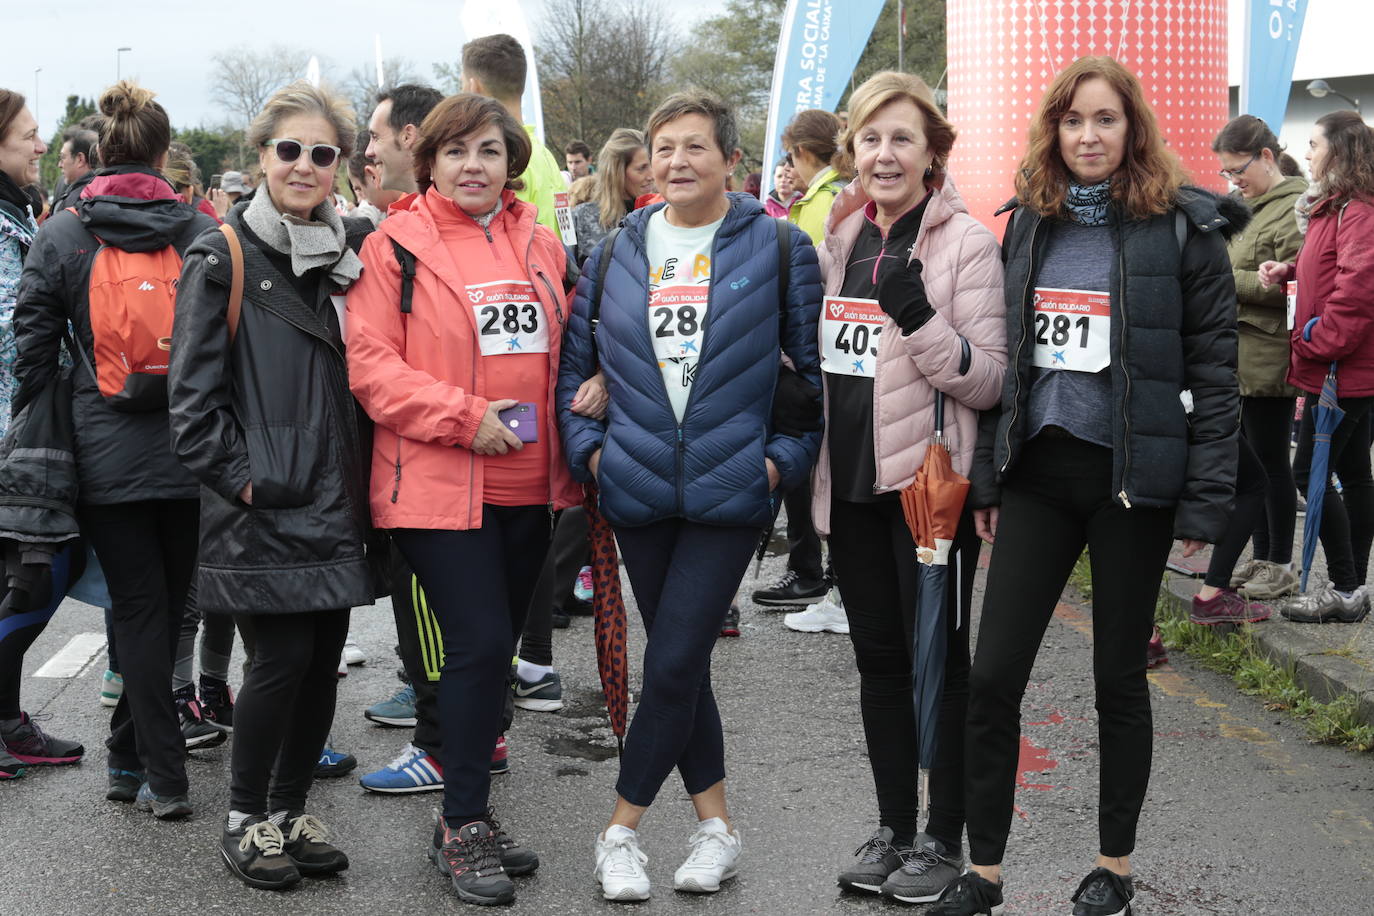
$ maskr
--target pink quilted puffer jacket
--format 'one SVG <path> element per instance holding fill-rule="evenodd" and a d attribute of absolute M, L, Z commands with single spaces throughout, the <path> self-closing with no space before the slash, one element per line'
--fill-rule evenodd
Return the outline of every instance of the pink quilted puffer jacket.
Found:
<path fill-rule="evenodd" d="M 934 428 L 934 399 L 936 387 L 946 393 L 945 429 L 956 471 L 968 474 L 977 437 L 977 412 L 999 403 L 1007 357 L 1003 272 L 998 243 L 990 231 L 970 216 L 953 183 L 946 179 L 933 193 L 924 213 L 912 256 L 923 263 L 922 278 L 935 315 L 912 335 L 903 335 L 891 318 L 885 316 L 874 387 L 874 446 L 877 488 L 883 492 L 908 486 L 920 466 Z M 845 266 L 860 231 L 869 197 L 855 180 L 836 199 L 826 223 L 824 240 L 818 253 L 826 297 L 840 294 Z M 827 431 L 813 475 L 813 518 L 817 532 L 828 535 L 831 485 L 827 396 Z M 967 373 L 959 374 L 961 356 L 960 335 L 970 343 L 972 357 Z"/>

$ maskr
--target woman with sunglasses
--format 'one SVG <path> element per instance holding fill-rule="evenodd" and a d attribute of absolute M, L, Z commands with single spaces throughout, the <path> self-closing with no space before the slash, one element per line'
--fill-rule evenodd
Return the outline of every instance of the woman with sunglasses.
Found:
<path fill-rule="evenodd" d="M 338 157 L 349 153 L 354 139 L 353 113 L 341 98 L 301 80 L 277 92 L 250 126 L 248 136 L 258 150 L 265 181 L 249 202 L 240 202 L 225 216 L 229 232 L 206 231 L 186 255 L 180 282 L 170 370 L 172 430 L 176 454 L 201 482 L 201 535 L 197 600 L 203 613 L 235 613 L 246 638 L 252 634 L 252 662 L 235 705 L 229 812 L 222 837 L 221 855 L 230 871 L 250 886 L 279 890 L 309 876 L 333 874 L 349 867 L 346 855 L 328 842 L 328 829 L 304 809 L 335 709 L 338 660 L 347 634 L 350 607 L 372 603 L 373 586 L 365 558 L 367 457 L 359 411 L 349 391 L 344 353 L 342 296 L 363 269 L 354 250 L 372 227 L 366 219 L 343 221 L 330 199 Z M 242 303 L 232 301 L 236 262 L 242 265 Z"/>
<path fill-rule="evenodd" d="M 536 208 L 514 197 L 531 155 L 530 136 L 498 101 L 462 92 L 440 102 L 423 121 L 412 153 L 418 193 L 398 201 L 362 251 L 365 273 L 348 297 L 349 368 L 351 388 L 376 424 L 370 499 L 375 525 L 386 529 L 414 571 L 439 621 L 445 658 L 438 688 L 444 801 L 428 854 L 462 901 L 481 905 L 508 904 L 516 898 L 511 876 L 533 873 L 540 859 L 504 834 L 489 803 L 491 754 L 501 729 L 503 700 L 510 697 L 509 666 L 550 541 L 550 514 L 581 501 L 563 457 L 554 419 L 554 390 L 568 309 L 565 250 L 550 230 L 536 222 Z"/>

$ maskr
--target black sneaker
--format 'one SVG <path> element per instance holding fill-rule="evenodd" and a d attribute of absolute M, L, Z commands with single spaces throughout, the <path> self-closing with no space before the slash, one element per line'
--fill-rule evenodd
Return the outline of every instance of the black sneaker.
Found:
<path fill-rule="evenodd" d="M 828 589 L 824 580 L 804 580 L 795 572 L 789 569 L 771 586 L 753 592 L 752 601 L 756 604 L 766 606 L 791 606 L 811 604 L 824 599 Z"/>
<path fill-rule="evenodd" d="M 286 854 L 284 837 L 280 829 L 264 816 L 252 816 L 236 829 L 226 826 L 222 835 L 221 848 L 222 857 L 231 872 L 249 886 L 264 889 L 282 889 L 300 882 L 301 874 L 293 860 Z"/>
<path fill-rule="evenodd" d="M 349 868 L 349 860 L 343 852 L 327 842 L 329 831 L 316 817 L 302 812 L 288 812 L 281 828 L 285 838 L 284 850 L 302 876 L 317 876 L 333 874 Z"/>
<path fill-rule="evenodd" d="M 1101 866 L 1093 869 L 1081 883 L 1071 898 L 1074 903 L 1073 916 L 1130 916 L 1132 911 L 1131 902 L 1134 897 L 1133 880 L 1131 876 L 1121 876 Z"/>
<path fill-rule="evenodd" d="M 567 629 L 570 625 L 570 616 L 567 612 L 560 609 L 554 609 L 551 613 L 551 620 L 552 628 L 557 629 Z"/>
<path fill-rule="evenodd" d="M 142 772 L 125 770 L 114 768 L 108 768 L 108 777 L 106 799 L 112 801 L 127 803 L 132 803 L 136 800 L 139 790 L 146 780 L 146 775 Z"/>
<path fill-rule="evenodd" d="M 181 729 L 187 750 L 210 748 L 223 744 L 227 739 L 227 732 L 215 727 L 205 719 L 200 702 L 196 697 L 194 685 L 188 685 L 173 692 L 181 726 Z"/>
<path fill-rule="evenodd" d="M 732 601 L 727 611 L 718 636 L 725 637 L 740 637 L 740 611 L 736 602 Z"/>
<path fill-rule="evenodd" d="M 500 851 L 501 864 L 506 873 L 512 877 L 530 874 L 537 870 L 540 864 L 539 857 L 534 851 L 524 848 L 504 831 L 495 814 L 494 807 L 488 807 L 487 820 Z"/>
<path fill-rule="evenodd" d="M 951 849 L 934 837 L 922 833 L 917 835 L 914 846 L 899 853 L 903 864 L 881 885 L 880 894 L 904 903 L 931 903 L 939 900 L 957 881 L 964 869 L 964 860 L 959 848 Z"/>
<path fill-rule="evenodd" d="M 971 870 L 961 875 L 959 879 L 928 912 L 926 916 L 1000 916 L 1004 908 L 1001 883 L 992 883 Z"/>
<path fill-rule="evenodd" d="M 877 894 L 890 875 L 902 866 L 901 856 L 893 843 L 894 834 L 890 828 L 882 827 L 853 853 L 860 861 L 839 875 L 838 884 L 843 890 Z"/>
<path fill-rule="evenodd" d="M 501 905 L 513 903 L 516 889 L 501 864 L 501 850 L 489 825 L 483 821 L 475 821 L 456 829 L 450 828 L 440 815 L 436 821 L 434 842 L 430 850 L 430 855 L 440 873 L 450 877 L 456 893 L 462 901 L 482 905 Z"/>
<path fill-rule="evenodd" d="M 200 682 L 200 705 L 203 718 L 208 724 L 227 733 L 232 733 L 234 704 L 233 692 L 226 682 L 203 676 Z"/>

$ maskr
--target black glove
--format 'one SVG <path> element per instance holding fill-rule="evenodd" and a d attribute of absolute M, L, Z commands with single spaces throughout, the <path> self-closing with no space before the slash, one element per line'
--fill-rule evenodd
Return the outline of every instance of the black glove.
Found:
<path fill-rule="evenodd" d="M 775 431 L 785 436 L 800 437 L 808 433 L 819 431 L 823 428 L 821 389 L 811 384 L 787 365 L 780 365 L 772 411 L 772 424 Z"/>
<path fill-rule="evenodd" d="M 877 290 L 878 301 L 883 311 L 895 321 L 904 334 L 910 334 L 922 327 L 935 313 L 927 299 L 924 285 L 921 277 L 922 263 L 914 259 L 906 269 L 899 267 L 890 270 L 880 280 Z"/>

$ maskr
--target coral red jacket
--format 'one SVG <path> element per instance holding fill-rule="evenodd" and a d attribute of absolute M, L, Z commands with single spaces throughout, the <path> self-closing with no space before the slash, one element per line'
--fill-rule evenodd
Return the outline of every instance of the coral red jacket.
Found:
<path fill-rule="evenodd" d="M 499 358 L 482 358 L 476 318 L 468 300 L 468 286 L 496 278 L 531 281 L 549 329 L 549 388 L 543 408 L 548 418 L 548 502 L 557 510 L 580 502 L 581 495 L 568 470 L 556 432 L 554 398 L 563 329 L 569 310 L 569 299 L 562 289 L 567 255 L 549 229 L 536 225 L 535 208 L 503 193 L 504 207 L 487 230 L 494 236 L 505 234 L 518 254 L 518 264 L 496 263 L 494 246 L 474 220 L 458 246 L 442 244 L 425 195 L 412 195 L 391 206 L 387 220 L 365 241 L 360 256 L 365 266 L 362 276 L 349 290 L 345 317 L 350 388 L 375 423 L 370 494 L 373 522 L 378 528 L 474 529 L 482 526 L 483 458 L 468 449 L 488 406 L 487 374 L 499 371 Z M 401 275 L 392 239 L 414 254 L 417 264 L 411 314 L 400 313 Z"/>
<path fill-rule="evenodd" d="M 1331 362 L 1337 362 L 1338 396 L 1346 397 L 1374 396 L 1374 342 L 1370 336 L 1374 323 L 1374 203 L 1354 199 L 1342 212 L 1327 201 L 1316 204 L 1296 265 L 1297 303 L 1288 382 L 1310 393 L 1319 393 Z M 1319 317 L 1308 342 L 1302 339 L 1302 329 L 1312 317 Z"/>

